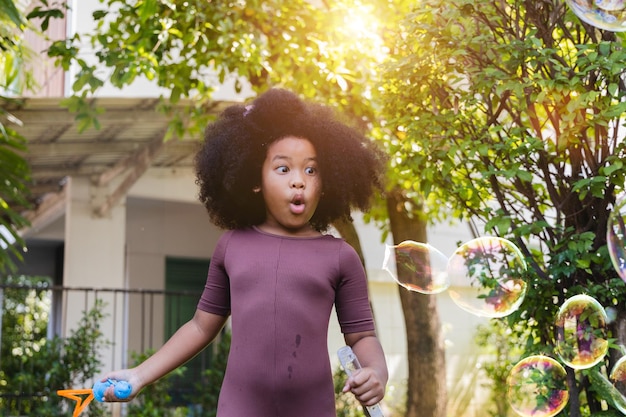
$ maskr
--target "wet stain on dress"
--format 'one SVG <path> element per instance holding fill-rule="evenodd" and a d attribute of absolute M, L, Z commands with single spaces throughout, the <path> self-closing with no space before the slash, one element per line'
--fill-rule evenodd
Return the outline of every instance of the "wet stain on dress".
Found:
<path fill-rule="evenodd" d="M 297 334 L 295 340 L 295 345 L 297 349 L 300 346 L 301 342 L 301 335 Z M 295 349 L 292 353 L 292 355 L 295 359 L 297 356 L 297 352 Z"/>

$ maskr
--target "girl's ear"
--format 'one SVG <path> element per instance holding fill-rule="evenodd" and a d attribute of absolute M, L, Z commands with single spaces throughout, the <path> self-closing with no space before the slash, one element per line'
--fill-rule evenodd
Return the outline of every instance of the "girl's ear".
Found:
<path fill-rule="evenodd" d="M 261 187 L 260 186 L 257 186 L 253 187 L 252 191 L 255 193 L 259 193 L 261 191 Z"/>

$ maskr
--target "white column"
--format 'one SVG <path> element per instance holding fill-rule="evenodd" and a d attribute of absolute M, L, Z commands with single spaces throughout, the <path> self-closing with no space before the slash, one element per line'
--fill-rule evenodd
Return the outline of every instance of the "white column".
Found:
<path fill-rule="evenodd" d="M 67 186 L 67 207 L 65 220 L 64 283 L 65 287 L 106 289 L 125 288 L 126 276 L 125 270 L 126 212 L 125 199 L 104 217 L 94 216 L 94 203 L 101 201 L 107 190 L 99 189 L 86 178 L 71 178 Z M 113 343 L 100 351 L 100 359 L 102 363 L 101 373 L 121 368 L 124 355 L 123 330 L 124 317 L 123 300 L 122 294 L 108 291 L 99 291 L 96 297 L 105 303 L 104 312 L 106 316 L 101 320 L 100 328 L 107 342 Z M 64 335 L 69 336 L 72 330 L 76 329 L 83 314 L 94 306 L 96 296 L 91 291 L 87 298 L 84 291 L 69 291 L 66 296 L 65 305 Z M 119 415 L 119 407 L 115 406 L 114 415 Z"/>

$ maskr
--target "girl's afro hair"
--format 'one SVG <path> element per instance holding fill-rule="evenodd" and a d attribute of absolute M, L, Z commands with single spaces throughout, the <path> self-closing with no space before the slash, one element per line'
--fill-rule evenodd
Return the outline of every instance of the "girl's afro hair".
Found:
<path fill-rule="evenodd" d="M 277 140 L 291 135 L 309 140 L 316 150 L 323 194 L 310 224 L 318 231 L 325 230 L 335 220 L 350 219 L 351 209 L 367 210 L 374 190 L 382 188 L 382 178 L 385 166 L 385 156 L 372 142 L 357 131 L 338 120 L 330 108 L 302 101 L 292 92 L 281 89 L 272 89 L 257 97 L 251 104 L 230 106 L 206 129 L 204 144 L 196 156 L 196 182 L 199 187 L 199 199 L 205 206 L 213 223 L 219 227 L 229 229 L 242 228 L 260 224 L 265 220 L 266 214 L 262 193 L 254 193 L 253 189 L 261 184 L 261 168 L 266 155 L 267 146 Z"/>

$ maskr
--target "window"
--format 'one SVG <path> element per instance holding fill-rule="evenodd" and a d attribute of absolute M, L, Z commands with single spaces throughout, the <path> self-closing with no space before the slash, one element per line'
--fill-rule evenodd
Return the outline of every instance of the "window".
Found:
<path fill-rule="evenodd" d="M 199 298 L 203 291 L 208 269 L 209 259 L 175 258 L 167 257 L 166 262 L 166 283 L 165 324 L 164 335 L 166 340 L 175 333 L 177 329 L 193 317 Z M 174 377 L 171 394 L 173 404 L 184 405 L 190 402 L 189 395 L 193 393 L 195 383 L 200 382 L 202 373 L 210 365 L 212 348 L 208 347 L 185 365 L 187 369 L 182 377 Z"/>

